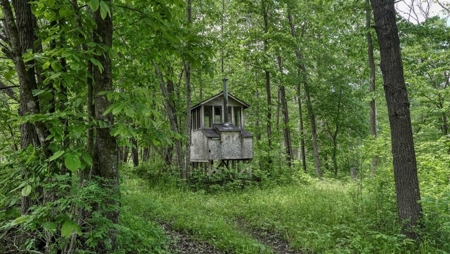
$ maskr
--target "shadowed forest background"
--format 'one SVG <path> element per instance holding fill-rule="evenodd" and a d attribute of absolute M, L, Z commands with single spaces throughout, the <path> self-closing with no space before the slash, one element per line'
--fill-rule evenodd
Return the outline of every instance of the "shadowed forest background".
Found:
<path fill-rule="evenodd" d="M 450 99 L 449 1 L 398 1 L 395 12 L 394 1 L 366 0 L 281 0 L 232 1 L 188 0 L 115 0 L 0 0 L 0 253 L 395 253 L 450 253 L 450 142 L 449 129 Z M 245 111 L 245 129 L 253 134 L 254 156 L 253 161 L 239 166 L 253 171 L 251 176 L 233 168 L 219 167 L 220 173 L 208 174 L 190 164 L 191 106 L 222 92 L 222 80 L 227 77 L 229 92 L 250 105 Z"/>

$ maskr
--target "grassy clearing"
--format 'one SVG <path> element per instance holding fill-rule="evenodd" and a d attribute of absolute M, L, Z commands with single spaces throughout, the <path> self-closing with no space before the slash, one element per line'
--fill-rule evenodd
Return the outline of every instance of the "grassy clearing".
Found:
<path fill-rule="evenodd" d="M 395 208 L 388 204 L 382 203 L 382 198 L 376 198 L 378 194 L 362 194 L 360 186 L 327 180 L 307 185 L 274 186 L 266 189 L 253 188 L 237 192 L 220 192 L 212 195 L 201 191 L 193 192 L 179 188 L 174 184 L 149 183 L 139 179 L 128 179 L 125 184 L 127 187 L 126 196 L 132 196 L 136 202 L 146 202 L 146 218 L 171 224 L 177 230 L 186 232 L 223 250 L 236 253 L 271 253 L 270 248 L 252 237 L 241 228 L 242 223 L 252 229 L 282 236 L 287 239 L 292 249 L 308 253 L 403 253 L 413 251 L 417 246 L 401 237 L 397 230 Z"/>

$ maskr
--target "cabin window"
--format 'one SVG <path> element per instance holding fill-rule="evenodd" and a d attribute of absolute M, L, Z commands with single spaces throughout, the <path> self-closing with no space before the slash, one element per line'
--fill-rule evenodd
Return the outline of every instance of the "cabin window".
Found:
<path fill-rule="evenodd" d="M 242 127 L 241 124 L 241 107 L 233 107 L 234 115 L 234 125 L 235 125 L 240 128 Z"/>
<path fill-rule="evenodd" d="M 194 129 L 195 131 L 195 121 L 196 123 L 195 118 L 196 110 L 193 110 L 191 113 L 191 129 Z"/>
<path fill-rule="evenodd" d="M 196 119 L 196 129 L 200 129 L 201 127 L 201 115 L 200 111 L 201 113 L 200 108 L 201 110 L 200 106 L 197 110 Z"/>
<path fill-rule="evenodd" d="M 212 126 L 212 106 L 204 106 L 204 127 L 207 128 L 211 128 Z"/>
<path fill-rule="evenodd" d="M 192 111 L 191 119 L 191 127 L 194 131 L 195 130 L 200 128 L 200 108 L 197 108 Z"/>
<path fill-rule="evenodd" d="M 215 106 L 214 109 L 214 123 L 220 123 L 222 122 L 222 118 L 221 113 L 222 110 L 220 106 Z"/>

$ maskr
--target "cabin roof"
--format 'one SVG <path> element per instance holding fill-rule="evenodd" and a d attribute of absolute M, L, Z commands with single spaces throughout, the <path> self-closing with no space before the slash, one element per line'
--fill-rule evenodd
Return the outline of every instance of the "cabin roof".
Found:
<path fill-rule="evenodd" d="M 202 101 L 191 107 L 191 111 L 192 110 L 211 101 L 221 96 L 223 96 L 223 91 L 207 99 Z M 244 106 L 244 110 L 245 108 L 249 108 L 250 106 L 249 104 L 239 99 L 235 96 L 230 93 L 228 93 L 228 96 Z"/>

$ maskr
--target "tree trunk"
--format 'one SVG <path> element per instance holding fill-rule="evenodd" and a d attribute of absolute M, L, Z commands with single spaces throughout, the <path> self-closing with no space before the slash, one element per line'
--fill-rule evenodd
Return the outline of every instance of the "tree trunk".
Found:
<path fill-rule="evenodd" d="M 371 33 L 369 30 L 371 27 L 371 18 L 370 5 L 369 0 L 366 0 L 366 28 L 368 31 L 366 35 L 368 46 L 368 61 L 370 74 L 369 75 L 369 93 L 371 97 L 370 104 L 370 117 L 369 121 L 370 129 L 370 133 L 373 139 L 376 139 L 378 135 L 377 132 L 377 119 L 376 102 L 374 97 L 375 95 L 375 69 L 374 54 L 373 43 Z M 376 171 L 376 168 L 378 163 L 377 161 L 378 159 L 376 155 L 373 155 L 372 158 L 371 170 L 371 174 L 374 175 Z"/>
<path fill-rule="evenodd" d="M 25 63 L 22 54 L 29 49 L 33 49 L 34 39 L 34 34 L 32 22 L 32 15 L 30 7 L 27 1 L 14 1 L 14 7 L 16 14 L 16 19 L 15 19 L 9 0 L 0 0 L 4 21 L 5 30 L 9 37 L 9 41 L 10 51 L 7 55 L 11 57 L 14 63 L 18 77 L 20 89 L 20 98 L 19 115 L 21 116 L 40 113 L 37 102 L 33 96 L 32 90 L 36 88 L 36 83 L 33 75 L 31 75 L 32 67 L 28 71 Z M 45 142 L 45 138 L 40 139 L 32 123 L 24 123 L 20 125 L 21 141 L 21 149 L 26 149 L 29 145 L 38 146 L 40 142 Z M 27 214 L 31 205 L 31 201 L 30 197 L 21 196 L 21 214 Z M 22 168 L 22 178 L 27 178 L 27 169 Z"/>
<path fill-rule="evenodd" d="M 442 112 L 442 121 L 443 123 L 442 130 L 445 136 L 446 134 L 446 137 L 449 133 L 448 132 L 449 126 L 448 128 L 448 123 L 447 116 L 445 112 Z"/>
<path fill-rule="evenodd" d="M 191 129 L 191 109 L 190 111 L 191 103 L 191 64 L 189 58 L 185 62 L 185 69 L 186 91 L 186 115 L 185 130 L 185 134 L 187 138 L 185 146 L 185 154 L 184 161 L 183 165 L 182 178 L 185 179 L 189 177 L 190 163 L 190 157 L 191 137 L 190 133 Z M 192 22 L 192 11 L 191 0 L 186 0 L 187 20 L 188 26 L 190 29 Z"/>
<path fill-rule="evenodd" d="M 394 0 L 371 0 L 375 21 L 375 26 L 380 47 L 381 61 L 380 65 L 383 76 L 385 95 L 387 103 L 391 133 L 392 150 L 398 213 L 403 232 L 408 238 L 415 239 L 418 237 L 418 230 L 420 226 L 420 220 L 422 216 L 422 208 L 420 202 L 420 194 L 415 153 L 411 123 L 408 97 L 404 78 L 399 38 L 398 34 L 394 4 Z"/>
<path fill-rule="evenodd" d="M 148 147 L 144 147 L 143 149 L 142 156 L 142 160 L 143 162 L 147 162 L 149 160 L 150 156 L 150 149 Z"/>
<path fill-rule="evenodd" d="M 332 155 L 333 169 L 334 173 L 337 177 L 338 172 L 337 153 L 337 138 L 339 131 L 339 125 L 342 101 L 342 98 L 343 92 L 341 88 L 340 91 L 337 108 L 337 114 L 336 112 L 334 123 L 335 121 L 335 126 L 334 131 L 331 131 L 331 128 L 330 128 L 328 123 L 326 123 L 327 130 L 330 138 L 332 140 L 333 146 L 332 152 L 331 157 Z"/>
<path fill-rule="evenodd" d="M 272 117 L 272 106 L 271 89 L 271 85 L 270 74 L 269 70 L 266 69 L 264 70 L 265 76 L 266 100 L 266 126 L 268 141 L 268 148 L 270 152 L 272 145 L 272 129 L 271 125 Z M 266 1 L 262 1 L 261 4 L 263 16 L 264 24 L 264 33 L 267 34 L 269 33 L 268 12 L 269 8 L 268 7 Z M 264 52 L 268 52 L 269 44 L 268 40 L 264 38 L 263 42 L 264 48 Z M 271 162 L 271 159 L 269 159 L 269 162 Z"/>
<path fill-rule="evenodd" d="M 290 129 L 289 124 L 289 115 L 285 89 L 284 85 L 280 84 L 279 90 L 279 94 L 281 105 L 281 109 L 283 117 L 283 135 L 284 139 L 286 156 L 287 164 L 290 168 L 293 157 Z M 280 75 L 282 75 L 282 59 L 280 56 L 277 58 Z"/>
<path fill-rule="evenodd" d="M 104 114 L 106 110 L 111 104 L 105 95 L 99 95 L 100 92 L 113 90 L 112 75 L 112 62 L 107 51 L 102 54 L 95 57 L 100 63 L 103 68 L 102 72 L 97 65 L 93 67 L 94 94 L 93 95 L 95 107 L 95 114 L 96 122 L 103 122 L 107 127 L 96 127 L 95 151 L 94 166 L 93 173 L 101 178 L 101 185 L 108 193 L 109 198 L 105 200 L 108 207 L 107 212 L 100 211 L 107 219 L 116 224 L 119 220 L 119 206 L 118 202 L 119 194 L 118 158 L 116 138 L 110 134 L 111 129 L 114 124 L 114 119 L 112 113 Z M 113 24 L 112 21 L 112 12 L 103 19 L 100 14 L 100 8 L 93 15 L 96 26 L 93 36 L 94 42 L 105 46 L 111 49 L 112 45 Z M 103 246 L 99 246 L 102 251 L 106 251 L 106 243 L 110 243 L 114 250 L 116 246 L 116 230 L 111 229 L 103 240 Z M 106 1 L 109 8 L 112 8 L 112 0 Z"/>
<path fill-rule="evenodd" d="M 133 166 L 135 167 L 139 166 L 139 158 L 138 147 L 138 143 L 135 137 L 133 137 L 131 138 L 132 150 L 132 156 Z"/>
<path fill-rule="evenodd" d="M 160 88 L 164 98 L 164 102 L 166 111 L 168 115 L 169 120 L 171 129 L 172 132 L 176 133 L 180 133 L 179 131 L 178 124 L 176 118 L 176 112 L 175 103 L 173 99 L 175 94 L 173 83 L 170 79 L 167 82 L 167 87 L 166 87 L 163 75 L 158 65 L 154 61 L 153 63 L 156 75 L 159 77 Z M 182 174 L 183 168 L 183 161 L 182 144 L 180 139 L 174 139 L 175 148 L 177 155 L 177 165 L 180 169 Z"/>
<path fill-rule="evenodd" d="M 305 147 L 305 134 L 303 121 L 303 117 L 301 91 L 301 82 L 298 82 L 297 89 L 298 106 L 299 112 L 300 141 L 301 157 L 303 170 L 306 174 L 307 170 L 306 160 Z"/>
<path fill-rule="evenodd" d="M 310 94 L 309 85 L 307 81 L 306 68 L 303 62 L 303 57 L 301 53 L 300 49 L 297 45 L 295 51 L 297 57 L 299 70 L 301 74 L 301 79 L 303 83 L 306 100 L 308 114 L 310 118 L 311 125 L 312 143 L 314 155 L 315 168 L 318 178 L 321 179 L 322 177 L 322 173 L 320 165 L 319 152 L 317 133 L 316 121 L 314 112 L 312 106 L 311 98 Z M 289 10 L 288 13 L 288 18 L 292 37 L 296 39 L 295 31 L 295 27 L 293 22 L 293 18 Z"/>

